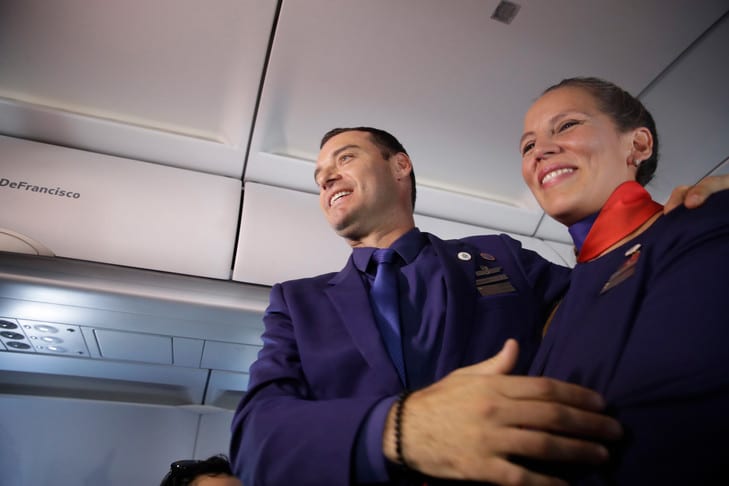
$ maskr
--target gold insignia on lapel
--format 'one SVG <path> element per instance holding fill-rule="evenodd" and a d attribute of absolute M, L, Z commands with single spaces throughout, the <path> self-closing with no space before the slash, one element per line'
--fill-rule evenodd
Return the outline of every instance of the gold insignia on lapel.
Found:
<path fill-rule="evenodd" d="M 625 256 L 628 257 L 639 251 L 642 245 L 639 243 L 638 243 L 634 245 L 625 252 Z"/>
<path fill-rule="evenodd" d="M 476 287 L 482 296 L 488 296 L 511 292 L 516 290 L 510 282 L 508 276 L 502 272 L 502 267 L 499 266 L 489 267 L 483 263 L 476 272 Z M 497 259 L 488 253 L 480 253 L 480 257 L 487 262 L 493 262 Z"/>
<path fill-rule="evenodd" d="M 490 277 L 482 278 L 476 280 L 476 285 L 479 286 L 508 280 L 507 276 L 503 274 L 498 274 Z"/>
<path fill-rule="evenodd" d="M 501 271 L 501 267 L 497 267 L 489 268 L 485 266 L 481 266 L 480 270 L 476 271 L 476 277 L 480 277 L 497 273 Z"/>
<path fill-rule="evenodd" d="M 630 248 L 625 254 L 627 260 L 621 265 L 619 269 L 612 274 L 602 288 L 599 295 L 601 295 L 618 285 L 630 277 L 635 273 L 636 265 L 640 255 L 640 249 L 641 245 L 637 244 Z"/>

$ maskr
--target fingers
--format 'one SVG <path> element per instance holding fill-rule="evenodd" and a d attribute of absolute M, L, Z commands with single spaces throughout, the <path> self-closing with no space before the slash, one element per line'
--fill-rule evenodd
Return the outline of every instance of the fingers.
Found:
<path fill-rule="evenodd" d="M 664 214 L 668 213 L 683 203 L 690 188 L 691 186 L 683 185 L 675 188 L 672 192 L 668 200 L 664 206 Z"/>
<path fill-rule="evenodd" d="M 501 401 L 491 400 L 485 403 L 484 414 L 495 413 L 488 408 L 499 407 L 499 422 L 506 425 L 536 429 L 577 437 L 585 437 L 598 440 L 618 440 L 622 435 L 623 431 L 618 421 L 599 412 L 605 408 L 604 400 L 598 393 L 580 386 L 543 377 L 499 377 L 501 382 L 498 388 L 505 400 Z"/>
<path fill-rule="evenodd" d="M 502 457 L 494 457 L 482 462 L 480 465 L 483 471 L 480 475 L 477 471 L 473 476 L 480 476 L 484 481 L 505 486 L 515 485 L 522 486 L 568 486 L 567 482 L 559 479 L 534 472 L 513 463 Z"/>
<path fill-rule="evenodd" d="M 498 354 L 491 359 L 453 372 L 440 381 L 413 393 L 407 401 L 402 422 L 402 438 L 408 461 L 411 466 L 430 476 L 489 481 L 499 484 L 529 484 L 544 485 L 561 484 L 554 478 L 538 474 L 510 461 L 509 457 L 518 456 L 530 459 L 595 464 L 605 461 L 608 455 L 606 448 L 598 442 L 613 440 L 621 436 L 622 430 L 618 422 L 600 413 L 606 404 L 600 395 L 581 386 L 543 377 L 508 376 L 503 374 L 511 371 L 518 355 L 518 344 L 510 339 Z M 393 433 L 393 413 L 388 414 L 383 444 L 387 458 L 395 457 Z"/>
<path fill-rule="evenodd" d="M 687 208 L 692 209 L 701 206 L 711 194 L 727 189 L 729 189 L 729 174 L 725 175 L 705 177 L 694 186 L 679 186 L 675 188 L 664 207 L 664 214 L 666 214 L 683 203 Z"/>
<path fill-rule="evenodd" d="M 508 339 L 500 351 L 493 357 L 471 366 L 461 368 L 460 372 L 468 374 L 497 375 L 505 375 L 512 371 L 517 361 L 519 349 L 516 339 Z"/>
<path fill-rule="evenodd" d="M 729 189 L 729 174 L 716 176 L 709 176 L 704 178 L 688 190 L 684 203 L 689 208 L 695 208 L 701 206 L 711 194 L 724 190 Z"/>
<path fill-rule="evenodd" d="M 513 339 L 508 339 L 499 353 L 489 359 L 457 370 L 451 374 L 469 380 L 479 380 L 488 376 L 493 377 L 478 385 L 478 381 L 473 381 L 472 386 L 481 386 L 509 398 L 521 400 L 535 400 L 552 401 L 592 411 L 601 411 L 605 406 L 604 401 L 598 393 L 578 385 L 541 377 L 504 376 L 512 370 L 516 363 L 518 356 L 518 342 Z M 462 375 L 471 375 L 466 378 Z"/>
<path fill-rule="evenodd" d="M 429 475 L 436 477 L 489 481 L 498 484 L 532 484 L 543 485 L 562 484 L 554 478 L 538 474 L 509 459 L 515 456 L 546 462 L 590 464 L 602 464 L 608 459 L 608 452 L 605 446 L 574 436 L 583 433 L 590 434 L 595 430 L 602 430 L 603 426 L 594 426 L 591 417 L 582 416 L 580 411 L 573 415 L 574 411 L 550 410 L 549 405 L 531 401 L 525 407 L 511 401 L 503 401 L 497 406 L 481 407 L 477 416 L 469 418 L 467 411 L 457 414 L 448 414 L 436 420 L 418 420 L 414 404 L 410 410 L 406 410 L 403 433 L 404 447 L 411 465 Z M 568 431 L 568 436 L 550 432 L 549 428 Z M 512 421 L 526 425 L 513 426 Z M 546 426 L 545 430 L 532 428 Z"/>
<path fill-rule="evenodd" d="M 503 442 L 503 450 L 510 455 L 551 462 L 588 464 L 595 465 L 605 463 L 609 458 L 609 453 L 606 446 L 577 438 L 551 434 L 540 430 L 520 429 L 510 429 L 505 433 L 500 434 Z"/>
<path fill-rule="evenodd" d="M 510 403 L 502 411 L 499 421 L 503 424 L 521 429 L 538 430 L 578 438 L 590 438 L 591 440 L 612 441 L 619 439 L 622 435 L 622 428 L 618 421 L 606 415 L 552 402 L 532 401 L 516 401 Z"/>
<path fill-rule="evenodd" d="M 489 378 L 483 375 L 480 385 L 507 398 L 514 400 L 552 402 L 589 411 L 602 411 L 606 405 L 601 395 L 594 391 L 578 385 L 544 377 L 510 376 L 497 376 Z"/>

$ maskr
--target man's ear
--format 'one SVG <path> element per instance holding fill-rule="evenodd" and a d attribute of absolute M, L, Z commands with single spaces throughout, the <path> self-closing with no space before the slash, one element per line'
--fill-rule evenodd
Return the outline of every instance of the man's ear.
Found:
<path fill-rule="evenodd" d="M 412 170 L 412 164 L 410 159 L 408 155 L 402 152 L 398 152 L 398 153 L 392 156 L 394 162 L 393 167 L 394 172 L 397 178 L 400 179 L 410 176 L 409 175 Z"/>
<path fill-rule="evenodd" d="M 641 162 L 651 157 L 653 150 L 653 136 L 649 129 L 645 127 L 640 127 L 632 131 L 632 149 L 631 156 L 632 162 L 637 161 Z"/>

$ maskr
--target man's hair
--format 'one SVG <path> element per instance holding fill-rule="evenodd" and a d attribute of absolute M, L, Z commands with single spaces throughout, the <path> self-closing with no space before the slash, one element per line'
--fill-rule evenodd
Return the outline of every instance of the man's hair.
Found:
<path fill-rule="evenodd" d="M 210 458 L 203 460 L 182 460 L 174 462 L 170 465 L 170 470 L 163 479 L 159 486 L 187 486 L 199 476 L 203 475 L 212 476 L 225 475 L 230 476 L 234 476 L 228 458 L 221 454 L 209 457 Z"/>
<path fill-rule="evenodd" d="M 408 154 L 403 146 L 398 139 L 388 132 L 380 129 L 365 126 L 357 127 L 335 128 L 327 132 L 322 138 L 320 145 L 321 149 L 327 141 L 333 137 L 342 133 L 353 131 L 359 131 L 368 133 L 373 143 L 379 148 L 384 159 L 388 159 L 393 155 L 400 153 Z M 410 179 L 411 185 L 411 203 L 414 210 L 416 197 L 416 182 L 414 170 L 411 165 Z"/>
<path fill-rule="evenodd" d="M 595 99 L 600 110 L 614 122 L 620 131 L 624 133 L 635 128 L 645 127 L 651 132 L 653 139 L 652 155 L 640 163 L 636 175 L 636 181 L 644 186 L 653 178 L 657 166 L 659 153 L 659 141 L 656 126 L 652 115 L 639 100 L 615 84 L 596 77 L 575 77 L 566 79 L 546 89 L 543 94 L 560 88 L 569 87 L 579 88 L 585 91 Z"/>

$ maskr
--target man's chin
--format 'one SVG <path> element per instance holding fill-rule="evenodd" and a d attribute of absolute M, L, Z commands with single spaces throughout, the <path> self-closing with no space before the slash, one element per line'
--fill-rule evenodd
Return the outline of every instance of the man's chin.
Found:
<path fill-rule="evenodd" d="M 365 235 L 361 229 L 350 223 L 342 221 L 338 224 L 332 226 L 337 235 L 348 240 L 353 241 L 358 241 L 362 239 Z"/>

